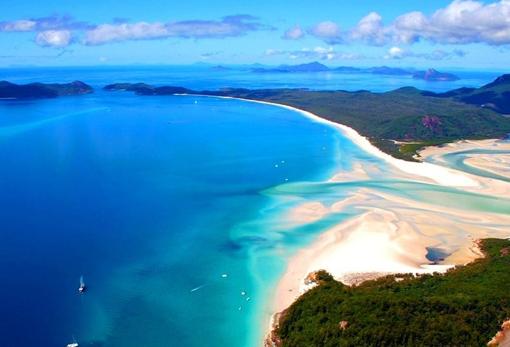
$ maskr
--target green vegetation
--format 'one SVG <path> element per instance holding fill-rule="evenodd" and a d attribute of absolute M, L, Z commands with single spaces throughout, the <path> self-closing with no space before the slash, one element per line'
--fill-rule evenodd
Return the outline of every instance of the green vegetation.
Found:
<path fill-rule="evenodd" d="M 93 93 L 93 88 L 90 86 L 80 81 L 76 81 L 69 83 L 58 84 L 58 83 L 49 84 L 41 83 L 33 83 L 21 85 L 12 83 L 5 81 L 0 81 L 0 98 L 24 99 L 55 98 L 61 96 L 81 95 L 86 94 Z"/>
<path fill-rule="evenodd" d="M 492 110 L 468 104 L 449 98 L 441 98 L 424 95 L 418 90 L 414 88 L 402 88 L 397 90 L 385 93 L 330 91 L 285 90 L 232 91 L 221 93 L 225 95 L 268 101 L 283 104 L 309 111 L 329 120 L 350 126 L 363 135 L 369 138 L 371 142 L 382 150 L 396 157 L 410 160 L 415 153 L 409 153 L 407 148 L 403 153 L 391 140 L 426 142 L 430 141 L 443 143 L 468 138 L 500 138 L 510 132 L 510 119 L 504 117 Z"/>
<path fill-rule="evenodd" d="M 348 287 L 334 280 L 326 274 L 322 274 L 318 286 L 304 294 L 282 314 L 276 333 L 282 347 L 343 346 L 484 346 L 498 331 L 502 322 L 510 317 L 510 292 L 508 285 L 510 281 L 510 240 L 487 239 L 482 241 L 481 246 L 487 256 L 468 265 L 451 270 L 444 275 L 425 275 L 415 278 L 410 275 L 389 276 L 376 280 L 366 282 L 356 287 Z"/>
<path fill-rule="evenodd" d="M 259 90 L 241 89 L 224 89 L 217 91 L 196 91 L 173 86 L 156 87 L 143 84 L 131 84 L 125 83 L 106 86 L 104 90 L 129 90 L 141 95 L 153 95 L 196 94 L 234 97 L 278 103 L 299 108 L 316 114 L 326 119 L 352 127 L 383 151 L 399 158 L 413 160 L 416 150 L 422 147 L 417 145 L 400 147 L 394 141 L 420 142 L 425 144 L 450 142 L 462 139 L 500 138 L 510 133 L 510 118 L 500 115 L 505 110 L 510 110 L 510 75 L 503 75 L 491 83 L 478 89 L 470 88 L 463 88 L 440 94 L 418 90 L 412 87 L 407 87 L 384 93 L 374 93 L 367 91 L 350 92 L 346 91 L 312 91 L 304 89 L 263 89 Z"/>
<path fill-rule="evenodd" d="M 413 160 L 419 151 L 425 147 L 430 146 L 440 146 L 451 141 L 447 139 L 443 140 L 439 139 L 437 140 L 425 141 L 409 142 L 399 143 L 399 158 L 407 160 Z"/>
<path fill-rule="evenodd" d="M 471 104 L 491 109 L 504 114 L 510 114 L 510 73 L 499 77 L 493 82 L 479 88 L 462 88 L 439 94 L 426 92 L 424 94 L 440 97 L 452 98 L 468 104 Z"/>

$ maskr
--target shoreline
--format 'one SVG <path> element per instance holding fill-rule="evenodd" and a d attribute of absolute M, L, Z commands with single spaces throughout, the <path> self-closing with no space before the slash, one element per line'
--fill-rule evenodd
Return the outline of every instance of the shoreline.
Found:
<path fill-rule="evenodd" d="M 320 234 L 311 244 L 299 250 L 289 259 L 285 273 L 279 280 L 273 300 L 269 305 L 271 315 L 266 322 L 269 336 L 277 323 L 279 314 L 293 303 L 303 293 L 312 287 L 314 283 L 304 283 L 306 277 L 312 272 L 323 269 L 331 273 L 335 279 L 349 285 L 353 285 L 390 274 L 407 273 L 420 274 L 437 272 L 442 273 L 455 266 L 468 263 L 482 256 L 476 241 L 487 236 L 510 236 L 499 226 L 510 225 L 510 216 L 487 213 L 474 216 L 471 211 L 437 206 L 378 192 L 372 189 L 364 188 L 357 191 L 347 198 L 326 206 L 317 201 L 307 201 L 289 213 L 288 219 L 300 225 L 316 222 L 332 213 L 339 213 L 352 206 L 361 211 L 358 216 L 345 220 Z M 270 105 L 294 111 L 311 120 L 334 128 L 364 151 L 389 164 L 391 177 L 421 183 L 458 188 L 468 191 L 500 196 L 510 192 L 510 184 L 500 184 L 492 191 L 486 188 L 492 183 L 485 178 L 429 162 L 410 162 L 395 158 L 381 151 L 355 130 L 347 126 L 324 119 L 310 112 L 286 105 L 264 101 L 222 96 L 180 94 L 191 96 L 231 99 Z M 371 168 L 353 163 L 353 172 L 340 172 L 330 178 L 327 182 L 346 182 L 371 178 Z M 427 249 L 445 244 L 455 245 L 444 260 L 437 263 L 427 259 Z M 450 229 L 452 235 L 444 236 L 442 231 Z M 478 231 L 480 225 L 484 225 L 486 230 Z M 461 228 L 465 233 L 454 232 Z"/>
<path fill-rule="evenodd" d="M 510 179 L 510 140 L 489 139 L 483 140 L 464 140 L 446 144 L 439 146 L 428 146 L 419 151 L 418 154 L 422 160 L 428 160 L 443 165 L 447 165 L 444 156 L 457 153 L 465 154 L 466 158 L 462 161 L 464 165 L 506 179 Z M 485 151 L 484 153 L 475 153 L 480 150 Z M 491 150 L 495 153 L 486 152 Z M 497 153 L 497 157 L 493 156 Z"/>
<path fill-rule="evenodd" d="M 204 95 L 196 94 L 176 94 L 174 95 L 189 96 L 206 97 L 237 100 L 274 106 L 290 110 L 298 113 L 314 121 L 333 127 L 359 147 L 366 152 L 373 155 L 378 158 L 406 173 L 412 175 L 416 175 L 442 185 L 458 187 L 475 187 L 479 185 L 476 181 L 466 175 L 462 172 L 425 162 L 412 162 L 395 158 L 371 144 L 369 140 L 354 129 L 345 125 L 328 120 L 308 111 L 304 110 L 288 105 L 265 101 L 225 96 Z"/>

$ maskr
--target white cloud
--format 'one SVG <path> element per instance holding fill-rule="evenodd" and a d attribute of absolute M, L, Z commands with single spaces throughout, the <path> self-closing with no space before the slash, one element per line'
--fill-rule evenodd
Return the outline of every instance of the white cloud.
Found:
<path fill-rule="evenodd" d="M 331 44 L 352 41 L 363 41 L 372 45 L 399 44 L 411 44 L 421 40 L 426 40 L 437 43 L 452 44 L 484 43 L 492 45 L 499 45 L 510 44 L 510 0 L 502 0 L 487 4 L 480 1 L 470 0 L 454 0 L 447 7 L 436 10 L 432 15 L 428 16 L 421 12 L 417 11 L 402 14 L 386 27 L 383 23 L 382 18 L 377 12 L 372 12 L 360 20 L 354 28 L 340 33 L 338 24 L 331 22 L 321 22 L 311 30 L 311 34 Z"/>
<path fill-rule="evenodd" d="M 340 27 L 336 23 L 329 21 L 325 21 L 319 23 L 313 27 L 309 31 L 312 35 L 322 39 L 327 42 L 331 44 L 340 43 L 342 42 L 342 33 Z"/>
<path fill-rule="evenodd" d="M 282 38 L 290 40 L 296 40 L 301 38 L 305 36 L 305 32 L 303 30 L 300 26 L 294 26 L 286 31 L 283 36 Z"/>
<path fill-rule="evenodd" d="M 443 43 L 463 43 L 484 42 L 496 45 L 501 44 L 510 43 L 510 1 L 504 0 L 486 5 L 478 1 L 464 0 L 456 0 L 447 7 L 436 11 L 419 29 L 425 30 L 423 35 L 415 31 L 415 35 Z"/>
<path fill-rule="evenodd" d="M 382 18 L 377 12 L 372 12 L 360 20 L 355 28 L 351 30 L 349 35 L 351 40 L 360 40 L 365 41 L 371 44 L 380 45 L 385 44 L 386 39 L 385 34 L 385 30 L 383 25 Z"/>
<path fill-rule="evenodd" d="M 130 23 L 103 24 L 85 32 L 85 36 L 84 43 L 88 45 L 98 45 L 113 42 L 132 40 L 141 40 L 176 37 L 183 38 L 203 39 L 208 38 L 221 38 L 241 36 L 253 31 L 262 30 L 271 30 L 272 28 L 268 26 L 258 23 L 257 18 L 247 15 L 226 16 L 219 21 L 209 20 L 191 20 L 176 22 L 163 23 L 159 22 L 151 23 L 144 22 Z"/>
<path fill-rule="evenodd" d="M 72 36 L 70 31 L 66 30 L 49 30 L 43 31 L 38 33 L 35 40 L 38 45 L 45 47 L 52 47 L 59 48 L 67 46 L 71 43 Z"/>
<path fill-rule="evenodd" d="M 165 25 L 161 23 L 152 23 L 140 22 L 138 23 L 130 24 L 126 23 L 118 24 L 105 24 L 99 25 L 95 28 L 87 32 L 86 33 L 84 42 L 89 45 L 96 45 L 103 44 L 108 42 L 129 40 L 162 38 L 168 36 L 168 32 Z"/>
<path fill-rule="evenodd" d="M 32 20 L 15 20 L 17 21 L 5 22 L 0 23 L 0 31 L 9 32 L 25 32 L 34 30 L 36 26 L 36 22 Z"/>
<path fill-rule="evenodd" d="M 394 42 L 403 43 L 413 43 L 417 41 L 420 37 L 417 33 L 422 33 L 428 25 L 428 20 L 424 14 L 420 12 L 414 11 L 397 17 L 390 27 L 385 29 L 385 30 L 388 35 L 388 39 Z"/>
<path fill-rule="evenodd" d="M 90 28 L 90 25 L 84 22 L 76 21 L 70 16 L 63 16 L 53 15 L 51 16 L 34 18 L 0 22 L 0 31 L 5 32 L 30 32 L 28 31 L 40 32 L 50 30 L 84 30 Z"/>
<path fill-rule="evenodd" d="M 406 54 L 406 53 L 402 48 L 394 46 L 390 48 L 385 56 L 386 59 L 399 59 L 403 58 Z"/>
<path fill-rule="evenodd" d="M 331 61 L 332 60 L 356 60 L 365 58 L 360 54 L 349 52 L 342 52 L 336 51 L 332 46 L 326 47 L 319 46 L 312 48 L 304 48 L 300 50 L 291 50 L 269 49 L 265 50 L 265 55 L 270 56 L 274 56 L 281 55 L 285 56 L 290 59 L 325 60 Z"/>
<path fill-rule="evenodd" d="M 422 53 L 414 52 L 409 49 L 404 49 L 397 46 L 392 46 L 387 52 L 384 56 L 385 59 L 400 59 L 412 57 L 417 58 L 428 60 L 442 60 L 449 59 L 455 57 L 462 57 L 466 55 L 465 51 L 460 50 L 446 51 L 438 49 L 434 50 L 430 52 Z"/>
<path fill-rule="evenodd" d="M 226 16 L 219 20 L 186 20 L 174 22 L 143 22 L 129 23 L 117 20 L 112 23 L 93 25 L 88 23 L 76 21 L 71 16 L 60 16 L 56 15 L 45 17 L 0 22 L 0 32 L 35 32 L 35 42 L 41 46 L 54 47 L 63 47 L 71 42 L 71 36 L 80 36 L 84 38 L 80 42 L 87 45 L 98 45 L 112 42 L 132 40 L 144 40 L 173 37 L 198 39 L 215 38 L 221 38 L 241 36 L 253 31 L 264 30 L 274 30 L 274 28 L 259 22 L 258 18 L 248 15 L 236 15 Z"/>

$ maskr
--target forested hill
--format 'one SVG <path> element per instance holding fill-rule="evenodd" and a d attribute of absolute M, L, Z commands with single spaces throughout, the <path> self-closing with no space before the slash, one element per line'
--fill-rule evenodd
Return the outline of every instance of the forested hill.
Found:
<path fill-rule="evenodd" d="M 411 275 L 397 275 L 366 282 L 356 287 L 348 287 L 334 280 L 329 274 L 323 272 L 316 275 L 320 284 L 303 295 L 280 316 L 279 325 L 271 337 L 272 344 L 281 347 L 315 346 L 319 347 L 358 346 L 485 346 L 498 331 L 502 323 L 510 317 L 510 293 L 508 286 L 510 279 L 510 240 L 487 239 L 480 244 L 487 256 L 465 266 L 450 271 L 443 275 L 423 275 L 416 278 Z"/>
<path fill-rule="evenodd" d="M 76 81 L 68 83 L 40 83 L 16 84 L 5 81 L 0 81 L 0 98 L 15 99 L 29 99 L 52 98 L 62 96 L 66 96 L 88 94 L 93 92 L 93 88 L 86 84 L 80 81 Z"/>
<path fill-rule="evenodd" d="M 438 94 L 407 87 L 384 93 L 375 93 L 367 91 L 313 91 L 302 89 L 226 89 L 215 91 L 197 91 L 179 87 L 167 86 L 157 87 L 141 83 L 137 84 L 123 83 L 106 86 L 104 90 L 127 90 L 142 95 L 198 94 L 216 96 L 226 96 L 273 102 L 299 108 L 316 114 L 322 117 L 354 128 L 382 150 L 396 157 L 412 160 L 416 149 L 424 145 L 441 143 L 464 139 L 501 138 L 510 132 L 510 118 L 503 115 L 510 107 L 510 75 L 503 75 L 493 82 L 480 88 L 464 88 L 445 93 Z M 394 141 L 409 143 L 403 145 Z"/>
<path fill-rule="evenodd" d="M 480 88 L 460 88 L 444 93 L 424 93 L 427 95 L 438 97 L 451 98 L 470 104 L 492 109 L 498 112 L 510 115 L 510 74 L 506 74 L 499 77 L 494 81 Z"/>

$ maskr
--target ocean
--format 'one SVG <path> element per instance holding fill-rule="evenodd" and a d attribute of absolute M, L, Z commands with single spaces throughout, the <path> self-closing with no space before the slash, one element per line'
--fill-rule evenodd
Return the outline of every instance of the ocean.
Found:
<path fill-rule="evenodd" d="M 271 295 L 288 259 L 296 250 L 312 241 L 328 225 L 351 216 L 346 214 L 297 230 L 285 222 L 288 211 L 312 194 L 338 199 L 349 190 L 366 184 L 413 194 L 412 182 L 364 182 L 324 188 L 313 186 L 340 171 L 349 171 L 355 162 L 371 163 L 384 171 L 385 163 L 365 153 L 335 129 L 315 122 L 292 110 L 245 101 L 191 96 L 140 97 L 126 92 L 104 92 L 100 87 L 113 82 L 140 82 L 181 86 L 198 89 L 216 89 L 226 87 L 270 88 L 283 87 L 384 91 L 411 84 L 424 89 L 442 91 L 459 86 L 459 82 L 429 83 L 398 77 L 317 74 L 259 75 L 235 71 L 207 73 L 204 67 L 137 67 L 0 69 L 0 79 L 19 83 L 82 80 L 97 89 L 90 95 L 42 100 L 0 100 L 0 298 L 0 346 L 64 346 L 75 339 L 82 346 L 162 347 L 167 346 L 257 346 L 267 328 Z M 488 82 L 498 74 L 466 72 L 465 85 L 477 86 Z M 77 293 L 80 275 L 88 287 L 84 295 Z"/>

